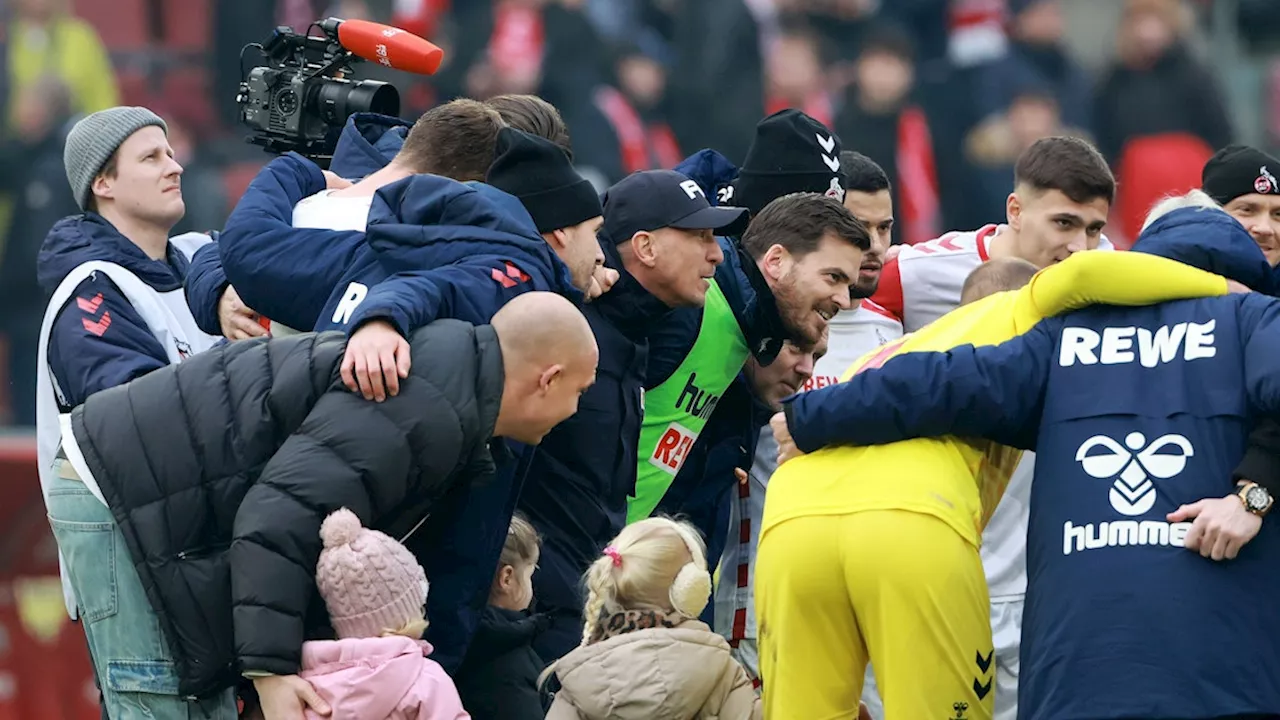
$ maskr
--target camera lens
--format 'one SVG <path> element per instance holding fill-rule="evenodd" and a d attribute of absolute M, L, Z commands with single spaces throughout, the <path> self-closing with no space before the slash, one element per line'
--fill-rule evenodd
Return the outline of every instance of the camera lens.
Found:
<path fill-rule="evenodd" d="M 353 87 L 348 98 L 348 104 L 352 107 L 351 112 L 368 112 L 392 116 L 398 116 L 400 108 L 400 101 L 397 90 L 393 85 L 376 81 L 361 81 Z"/>
<path fill-rule="evenodd" d="M 315 96 L 317 108 L 328 123 L 341 125 L 351 114 L 369 112 L 394 116 L 399 114 L 399 95 L 394 86 L 384 82 L 367 80 L 356 82 L 326 78 L 319 88 Z"/>

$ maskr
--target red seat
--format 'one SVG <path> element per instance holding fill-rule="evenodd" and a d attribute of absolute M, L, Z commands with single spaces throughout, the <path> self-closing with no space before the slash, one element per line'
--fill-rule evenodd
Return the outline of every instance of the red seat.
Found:
<path fill-rule="evenodd" d="M 1135 138 L 1126 143 L 1117 166 L 1117 196 L 1115 216 L 1124 237 L 1116 244 L 1127 249 L 1139 235 L 1144 219 L 1151 208 L 1165 196 L 1181 194 L 1199 187 L 1203 166 L 1213 154 L 1213 149 L 1202 139 L 1186 133 L 1169 133 Z"/>
<path fill-rule="evenodd" d="M 210 48 L 213 23 L 212 3 L 208 0 L 162 0 L 163 34 L 165 48 L 185 52 L 204 52 Z"/>
<path fill-rule="evenodd" d="M 148 23 L 146 9 L 146 0 L 74 0 L 74 14 L 89 23 L 98 33 L 108 51 L 131 51 L 143 49 L 148 45 Z"/>
<path fill-rule="evenodd" d="M 235 205 L 247 189 L 249 185 L 266 163 L 265 158 L 264 161 L 242 161 L 228 166 L 223 172 L 223 180 L 228 203 L 228 212 L 233 209 Z"/>

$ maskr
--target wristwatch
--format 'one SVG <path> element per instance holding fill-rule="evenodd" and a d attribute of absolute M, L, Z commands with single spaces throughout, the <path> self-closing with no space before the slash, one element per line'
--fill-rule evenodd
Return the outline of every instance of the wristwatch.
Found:
<path fill-rule="evenodd" d="M 1235 494 L 1242 502 L 1246 511 L 1259 517 L 1265 517 L 1274 505 L 1274 499 L 1268 490 L 1253 482 L 1247 482 L 1240 485 Z"/>

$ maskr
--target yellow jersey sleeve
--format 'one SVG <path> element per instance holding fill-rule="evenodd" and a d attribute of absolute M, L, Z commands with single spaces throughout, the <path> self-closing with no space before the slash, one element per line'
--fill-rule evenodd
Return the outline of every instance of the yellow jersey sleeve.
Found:
<path fill-rule="evenodd" d="M 1134 306 L 1155 304 L 1168 301 L 1226 295 L 1229 291 L 1225 278 L 1176 261 L 1145 253 L 1092 251 L 1076 253 L 1060 263 L 1041 270 L 1018 293 L 1015 321 L 1021 334 L 1041 319 L 1095 304 L 1105 304 Z"/>

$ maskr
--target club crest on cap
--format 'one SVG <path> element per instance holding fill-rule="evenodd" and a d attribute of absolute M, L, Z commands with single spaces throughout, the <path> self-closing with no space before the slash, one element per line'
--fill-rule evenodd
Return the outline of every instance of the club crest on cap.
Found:
<path fill-rule="evenodd" d="M 1254 188 L 1257 193 L 1261 194 L 1280 193 L 1280 184 L 1277 180 L 1268 170 L 1266 166 L 1262 166 L 1259 170 L 1259 175 L 1254 182 Z"/>
<path fill-rule="evenodd" d="M 843 202 L 845 193 L 844 189 L 841 186 L 840 179 L 837 177 L 832 177 L 829 188 L 825 191 L 824 196 L 831 197 Z"/>

